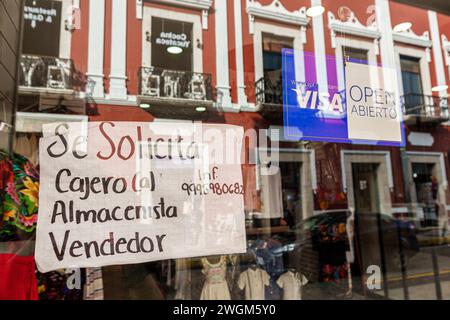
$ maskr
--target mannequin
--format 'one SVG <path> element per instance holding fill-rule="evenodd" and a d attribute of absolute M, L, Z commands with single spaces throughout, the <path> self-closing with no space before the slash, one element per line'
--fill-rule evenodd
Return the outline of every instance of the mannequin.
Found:
<path fill-rule="evenodd" d="M 277 281 L 278 286 L 283 289 L 283 300 L 302 300 L 302 287 L 308 283 L 308 281 L 304 275 L 300 273 L 294 268 L 290 267 L 287 272 L 281 275 Z"/>
<path fill-rule="evenodd" d="M 200 300 L 231 300 L 230 293 L 226 279 L 227 265 L 226 258 L 227 257 L 223 256 L 216 257 L 204 258 L 200 261 L 202 261 L 203 268 L 202 272 L 205 276 L 205 282 L 202 290 Z"/>
<path fill-rule="evenodd" d="M 265 270 L 259 268 L 255 261 L 253 262 L 246 271 L 242 272 L 239 277 L 238 286 L 241 290 L 245 290 L 245 300 L 265 300 L 265 287 L 270 285 L 270 277 Z"/>

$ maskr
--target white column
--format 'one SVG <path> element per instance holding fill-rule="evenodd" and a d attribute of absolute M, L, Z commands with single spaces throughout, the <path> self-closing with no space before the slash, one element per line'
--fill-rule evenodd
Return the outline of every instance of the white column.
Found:
<path fill-rule="evenodd" d="M 241 0 L 234 0 L 235 26 L 235 36 L 236 40 L 235 44 L 236 48 L 235 50 L 236 54 L 236 62 L 237 84 L 238 102 L 240 106 L 247 106 L 248 103 L 247 98 L 245 91 L 244 72 L 243 46 L 242 25 L 242 15 Z"/>
<path fill-rule="evenodd" d="M 217 89 L 217 98 L 218 106 L 225 109 L 232 108 L 232 103 L 230 93 L 229 68 L 228 57 L 228 29 L 227 6 L 227 0 L 215 0 L 215 27 L 216 49 L 216 67 Z"/>
<path fill-rule="evenodd" d="M 72 21 L 73 12 L 75 8 L 73 4 L 67 1 L 62 1 L 62 6 L 61 10 L 64 18 L 61 19 L 61 28 L 60 26 L 61 33 L 61 37 L 59 51 L 59 58 L 67 59 L 71 59 L 71 47 L 72 31 L 66 29 L 65 25 L 68 20 L 70 24 Z"/>
<path fill-rule="evenodd" d="M 112 0 L 112 20 L 111 59 L 111 68 L 109 77 L 110 81 L 110 90 L 109 97 L 112 99 L 127 99 L 126 74 L 126 44 L 127 36 L 126 38 L 127 28 L 127 0 Z"/>
<path fill-rule="evenodd" d="M 432 11 L 428 11 L 428 15 L 431 35 L 433 52 L 434 63 L 437 81 L 437 85 L 441 86 L 446 84 L 445 70 L 442 53 L 441 40 L 440 33 L 439 29 L 437 16 L 436 12 Z M 447 90 L 439 91 L 439 95 L 442 97 L 447 97 Z"/>
<path fill-rule="evenodd" d="M 104 76 L 103 72 L 104 60 L 104 29 L 105 7 L 105 0 L 96 0 L 94 1 L 89 1 L 89 24 L 88 47 L 88 69 L 87 74 L 88 80 L 87 89 L 87 93 L 92 95 L 95 98 L 104 98 L 104 85 L 103 80 Z"/>
<path fill-rule="evenodd" d="M 380 41 L 380 53 L 383 67 L 396 68 L 397 72 L 398 90 L 399 97 L 403 95 L 403 88 L 401 71 L 399 57 L 395 51 L 392 27 L 390 14 L 389 1 L 387 0 L 376 0 L 377 25 L 382 35 Z"/>
<path fill-rule="evenodd" d="M 319 97 L 328 97 L 329 94 L 328 89 L 327 64 L 325 45 L 324 27 L 323 14 L 312 18 L 314 41 L 315 58 L 316 74 L 319 91 Z M 311 0 L 312 6 L 316 6 L 321 5 L 321 0 Z M 323 100 L 328 102 L 327 98 Z"/>

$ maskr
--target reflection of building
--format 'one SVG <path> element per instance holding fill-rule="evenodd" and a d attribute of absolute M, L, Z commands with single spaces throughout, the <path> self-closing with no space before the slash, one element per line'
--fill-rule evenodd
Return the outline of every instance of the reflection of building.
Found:
<path fill-rule="evenodd" d="M 249 213 L 271 217 L 265 210 L 278 207 L 284 216 L 287 210 L 293 216 L 292 224 L 325 210 L 351 208 L 360 213 L 380 212 L 396 216 L 407 216 L 421 220 L 418 225 L 436 225 L 435 202 L 439 203 L 440 219 L 448 219 L 449 192 L 447 188 L 449 141 L 448 89 L 444 87 L 450 83 L 450 16 L 384 0 L 347 1 L 343 0 L 215 0 L 37 0 L 35 5 L 53 9 L 57 14 L 44 26 L 26 19 L 25 40 L 27 44 L 22 60 L 18 132 L 32 132 L 36 130 L 30 123 L 66 120 L 89 120 L 148 121 L 160 118 L 209 121 L 239 125 L 247 129 L 280 129 L 283 122 L 281 68 L 281 48 L 291 48 L 309 53 L 297 61 L 301 81 L 315 84 L 323 92 L 335 91 L 342 92 L 345 88 L 345 60 L 350 59 L 397 68 L 408 145 L 405 149 L 330 143 L 288 142 L 280 135 L 280 146 L 282 203 L 273 204 L 270 192 L 263 196 L 269 182 L 259 176 L 260 168 L 251 164 L 243 166 L 246 185 L 246 208 Z M 308 18 L 306 8 L 321 1 L 326 11 L 321 17 Z M 394 26 L 404 22 L 405 17 L 411 17 L 413 26 L 405 31 L 394 31 Z M 287 230 L 273 221 L 273 229 L 250 230 L 249 234 Z M 40 27 L 47 36 L 40 43 L 33 40 Z M 265 162 L 263 149 L 246 151 L 259 154 L 260 163 Z M 29 7 L 34 1 L 26 1 Z"/>
<path fill-rule="evenodd" d="M 0 104 L 1 108 L 0 125 L 0 144 L 3 150 L 9 149 L 10 137 L 10 133 L 12 133 L 13 117 L 16 100 L 16 90 L 17 70 L 20 48 L 20 40 L 21 21 L 20 16 L 22 1 L 15 1 L 0 4 L 2 12 L 2 21 L 0 25 L 0 46 L 1 50 L 0 59 Z"/>

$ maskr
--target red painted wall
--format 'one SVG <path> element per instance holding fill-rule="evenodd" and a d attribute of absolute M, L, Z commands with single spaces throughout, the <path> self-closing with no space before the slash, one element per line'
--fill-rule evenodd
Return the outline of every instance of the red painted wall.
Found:
<path fill-rule="evenodd" d="M 127 31 L 127 50 L 126 54 L 127 58 L 127 73 L 126 71 L 128 93 L 131 95 L 137 95 L 139 88 L 139 79 L 138 74 L 141 66 L 142 60 L 142 40 L 143 24 L 142 20 L 138 20 L 136 14 L 136 6 L 132 5 L 133 6 L 128 6 L 128 10 L 127 14 L 128 18 Z"/>
<path fill-rule="evenodd" d="M 129 121 L 133 122 L 138 121 L 147 122 L 151 122 L 155 119 L 153 116 L 144 110 L 138 107 L 127 106 L 109 105 L 98 105 L 98 116 L 90 116 L 89 119 L 91 121 Z"/>
<path fill-rule="evenodd" d="M 76 29 L 72 32 L 71 45 L 71 57 L 74 62 L 75 69 L 77 73 L 76 89 L 83 91 L 85 90 L 85 75 L 87 71 L 88 61 L 88 45 L 89 23 L 89 4 L 88 0 L 80 0 L 80 29 Z"/>

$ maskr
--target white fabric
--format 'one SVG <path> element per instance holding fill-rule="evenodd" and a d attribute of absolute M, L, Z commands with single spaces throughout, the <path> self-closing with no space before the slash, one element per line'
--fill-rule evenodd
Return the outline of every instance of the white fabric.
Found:
<path fill-rule="evenodd" d="M 283 218 L 283 209 L 282 186 L 281 173 L 279 169 L 278 169 L 276 174 L 270 175 L 261 175 L 262 198 L 261 219 L 266 219 Z"/>
<path fill-rule="evenodd" d="M 227 268 L 226 263 L 226 259 L 223 255 L 217 264 L 211 264 L 206 258 L 202 259 L 202 263 L 204 267 L 202 271 L 206 277 L 205 283 L 202 290 L 200 300 L 231 300 L 230 294 L 228 286 L 226 279 L 226 274 Z"/>
<path fill-rule="evenodd" d="M 265 300 L 265 286 L 269 286 L 269 282 L 270 278 L 266 271 L 258 268 L 254 270 L 251 268 L 242 273 L 241 273 L 238 281 L 238 285 L 241 290 L 245 290 L 245 300 Z"/>
<path fill-rule="evenodd" d="M 283 289 L 283 300 L 302 300 L 301 290 L 302 286 L 308 283 L 306 277 L 299 273 L 295 273 L 290 270 L 279 277 L 277 281 L 278 286 Z"/>

